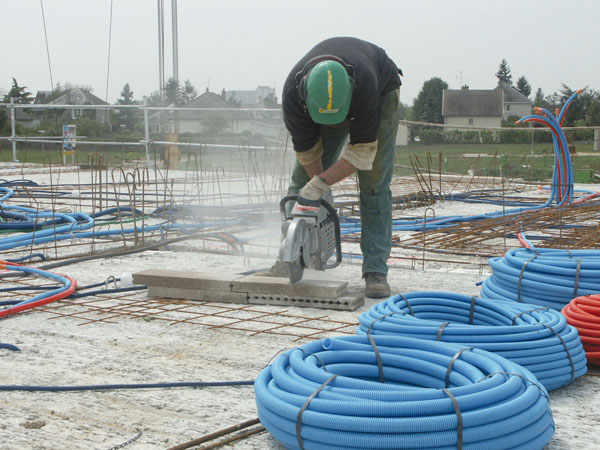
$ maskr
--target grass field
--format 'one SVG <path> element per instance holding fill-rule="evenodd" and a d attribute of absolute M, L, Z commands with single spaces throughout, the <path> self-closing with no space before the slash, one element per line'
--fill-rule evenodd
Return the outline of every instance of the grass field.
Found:
<path fill-rule="evenodd" d="M 434 145 L 413 144 L 397 149 L 397 175 L 410 175 L 414 173 L 413 166 L 417 165 L 423 171 L 455 173 L 460 174 L 474 173 L 478 175 L 499 176 L 501 172 L 508 178 L 523 178 L 529 181 L 547 180 L 551 178 L 554 164 L 554 153 L 551 144 L 474 144 Z M 88 145 L 79 147 L 74 159 L 77 164 L 89 164 L 100 161 L 111 168 L 132 162 L 145 160 L 145 147 L 119 147 L 104 145 L 92 146 Z M 594 153 L 592 143 L 576 143 L 572 159 L 575 182 L 595 183 L 595 174 L 600 174 L 600 152 Z M 61 165 L 63 161 L 62 148 L 59 144 L 46 144 L 42 150 L 38 144 L 20 144 L 17 148 L 17 156 L 20 163 L 33 163 Z M 224 168 L 235 167 L 234 161 L 242 156 L 241 149 L 210 151 L 211 157 L 220 160 Z M 0 145 L 0 161 L 7 162 L 12 161 L 12 148 L 9 143 L 3 141 Z M 160 159 L 157 148 L 150 148 L 150 160 Z M 182 165 L 188 160 L 189 153 L 186 149 L 182 154 Z M 201 157 L 208 152 L 204 149 L 194 151 L 197 157 Z M 67 164 L 71 162 L 71 155 L 66 155 Z"/>
<path fill-rule="evenodd" d="M 508 178 L 523 178 L 529 181 L 539 181 L 551 178 L 554 165 L 554 152 L 551 144 L 491 144 L 469 145 L 426 145 L 412 144 L 405 147 L 399 147 L 397 158 L 400 174 L 406 175 L 413 172 L 412 167 L 414 163 L 425 169 L 437 172 L 441 171 L 461 174 L 472 173 L 483 175 L 499 176 L 501 171 Z M 594 183 L 594 174 L 600 172 L 600 152 L 594 153 L 592 144 L 581 143 L 575 145 L 575 152 L 571 154 L 575 182 Z"/>

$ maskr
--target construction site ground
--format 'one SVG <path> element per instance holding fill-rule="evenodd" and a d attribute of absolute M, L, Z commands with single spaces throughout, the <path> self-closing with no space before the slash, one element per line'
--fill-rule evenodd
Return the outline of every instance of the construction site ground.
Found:
<path fill-rule="evenodd" d="M 283 350 L 320 338 L 355 333 L 359 315 L 379 301 L 365 297 L 356 310 L 184 298 L 166 299 L 141 290 L 62 300 L 0 320 L 0 342 L 18 345 L 20 353 L 0 349 L 0 385 L 58 386 L 253 380 Z M 41 209 L 95 211 L 126 204 L 149 212 L 173 203 L 195 208 L 185 213 L 187 223 L 211 221 L 198 236 L 118 257 L 112 253 L 126 249 L 133 250 L 186 234 L 162 230 L 146 233 L 41 244 L 3 252 L 2 258 L 16 258 L 36 251 L 47 255 L 47 264 L 87 255 L 100 257 L 51 269 L 74 278 L 80 286 L 106 281 L 106 287 L 119 286 L 133 274 L 151 270 L 185 271 L 244 276 L 269 267 L 277 256 L 280 220 L 276 205 L 286 186 L 286 177 L 225 170 L 203 169 L 165 173 L 131 167 L 116 171 L 2 164 L 0 178 L 7 180 L 29 179 L 38 185 L 9 204 L 34 205 Z M 149 449 L 170 448 L 257 417 L 253 386 L 226 387 L 99 390 L 75 392 L 43 392 L 5 391 L 0 398 L 0 441 L 4 449 L 110 449 L 114 448 Z M 478 284 L 491 273 L 486 259 L 520 245 L 516 238 L 506 239 L 506 229 L 515 223 L 496 219 L 475 232 L 462 227 L 443 237 L 418 231 L 395 233 L 388 280 L 393 294 L 414 291 L 446 291 L 472 295 L 480 294 Z M 543 200 L 548 193 L 530 184 L 447 176 L 422 186 L 412 178 L 394 180 L 395 217 L 413 217 L 478 214 L 503 208 L 502 201 L 510 196 Z M 597 424 L 600 420 L 600 379 L 593 370 L 570 385 L 549 393 L 556 430 L 547 450 L 597 449 Z M 340 267 L 324 272 L 305 271 L 304 280 L 340 281 L 354 294 L 364 289 L 358 240 L 348 235 L 342 244 L 345 256 Z M 493 189 L 499 194 L 499 204 L 431 200 L 436 192 L 459 193 Z M 258 433 L 229 444 L 234 449 L 281 449 L 278 443 L 266 432 Z M 530 230 L 550 230 L 550 224 L 569 219 L 568 212 L 554 213 L 549 209 L 529 218 Z M 350 179 L 337 189 L 342 209 L 350 218 L 356 206 L 356 186 Z M 42 285 L 48 281 L 28 277 L 0 279 L 2 287 Z M 583 219 L 598 218 L 593 204 Z M 70 195 L 38 195 L 45 190 L 49 193 L 68 190 Z M 144 218 L 147 224 L 165 220 L 149 216 Z M 4 294 L 0 301 L 20 294 L 16 291 Z M 557 232 L 553 237 L 556 243 L 567 237 Z"/>

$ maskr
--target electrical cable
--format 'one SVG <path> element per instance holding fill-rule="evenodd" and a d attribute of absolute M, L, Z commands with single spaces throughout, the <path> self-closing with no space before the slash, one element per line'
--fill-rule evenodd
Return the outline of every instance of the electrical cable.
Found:
<path fill-rule="evenodd" d="M 96 225 L 96 218 L 110 214 L 116 214 L 117 217 L 121 217 L 121 211 L 142 216 L 143 212 L 129 207 L 117 208 L 112 208 L 89 215 L 83 212 L 63 213 L 58 213 L 51 211 L 40 211 L 30 208 L 19 206 L 10 206 L 2 205 L 2 202 L 14 195 L 14 191 L 6 187 L 0 187 L 0 210 L 16 211 L 29 217 L 27 221 L 10 224 L 5 226 L 17 228 L 24 228 L 34 230 L 31 232 L 0 238 L 0 251 L 20 247 L 72 239 L 108 236 L 142 233 L 148 233 L 158 231 L 162 233 L 169 231 L 187 232 L 208 227 L 221 228 L 242 223 L 239 218 L 235 218 L 230 221 L 219 221 L 192 223 L 174 223 L 172 218 L 165 223 L 128 228 L 99 230 L 93 229 Z M 39 218 L 52 220 L 41 223 L 36 222 Z M 220 235 L 219 239 L 225 239 L 225 235 Z"/>
<path fill-rule="evenodd" d="M 5 349 L 18 352 L 21 352 L 21 350 L 16 346 L 12 344 L 2 343 L 0 343 L 0 349 Z"/>
<path fill-rule="evenodd" d="M 481 288 L 481 297 L 493 299 L 501 299 L 549 307 L 559 311 L 574 298 L 583 295 L 594 294 L 600 292 L 600 250 L 569 250 L 545 248 L 526 248 L 524 249 L 511 249 L 502 257 L 489 258 L 488 263 L 492 269 L 492 274 L 483 281 Z"/>
<path fill-rule="evenodd" d="M 260 421 L 276 440 L 288 449 L 324 449 L 328 450 L 369 449 L 542 449 L 550 440 L 555 430 L 546 390 L 528 370 L 498 355 L 475 348 L 466 348 L 462 345 L 401 337 L 377 335 L 337 337 L 312 342 L 290 350 L 280 356 L 260 373 L 255 382 L 255 394 Z"/>
<path fill-rule="evenodd" d="M 57 386 L 13 385 L 0 385 L 0 391 L 16 391 L 39 392 L 69 392 L 80 391 L 103 390 L 136 389 L 155 389 L 189 387 L 195 388 L 208 387 L 248 386 L 254 384 L 254 380 L 243 380 L 241 381 L 196 382 L 166 382 L 162 383 L 118 384 L 93 385 Z"/>
<path fill-rule="evenodd" d="M 69 277 L 27 266 L 20 265 L 4 261 L 0 261 L 0 270 L 14 271 L 28 273 L 50 279 L 62 283 L 63 286 L 39 294 L 27 300 L 23 300 L 7 308 L 0 310 L 0 318 L 4 318 L 10 315 L 27 310 L 66 298 L 76 290 L 77 285 L 76 281 Z"/>
<path fill-rule="evenodd" d="M 576 329 L 568 325 L 566 320 L 558 311 L 510 301 L 489 299 L 446 292 L 410 292 L 393 296 L 375 305 L 359 316 L 358 335 L 391 335 L 464 344 L 498 354 L 531 371 L 547 390 L 553 390 L 569 384 L 587 372 L 585 351 Z"/>
<path fill-rule="evenodd" d="M 588 362 L 596 365 L 600 365 L 600 294 L 593 294 L 574 298 L 569 304 L 567 304 L 561 311 L 569 324 L 577 328 L 587 356 Z"/>

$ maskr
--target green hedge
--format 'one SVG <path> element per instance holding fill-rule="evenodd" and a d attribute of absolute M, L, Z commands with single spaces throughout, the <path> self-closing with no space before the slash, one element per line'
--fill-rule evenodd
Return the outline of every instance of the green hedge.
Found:
<path fill-rule="evenodd" d="M 439 144 L 530 144 L 532 140 L 532 132 L 534 143 L 552 143 L 552 134 L 546 130 L 528 131 L 517 130 L 516 128 L 508 128 L 501 130 L 453 130 L 431 129 L 415 129 L 413 135 L 419 139 L 418 143 L 426 145 Z M 591 140 L 593 137 L 593 130 L 582 130 L 580 134 L 575 134 L 576 140 Z"/>

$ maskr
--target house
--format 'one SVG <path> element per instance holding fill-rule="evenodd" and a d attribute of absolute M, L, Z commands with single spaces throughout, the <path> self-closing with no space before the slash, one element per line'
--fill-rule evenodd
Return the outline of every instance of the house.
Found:
<path fill-rule="evenodd" d="M 39 91 L 34 101 L 34 104 L 67 105 L 82 105 L 81 109 L 76 108 L 66 110 L 63 115 L 63 120 L 75 120 L 83 116 L 92 118 L 101 123 L 110 125 L 110 114 L 108 109 L 85 109 L 84 106 L 89 105 L 109 105 L 108 103 L 93 94 L 89 90 L 82 88 L 73 88 L 54 100 L 52 100 L 52 93 L 49 91 Z M 39 110 L 34 109 L 33 111 L 44 111 L 41 107 Z"/>
<path fill-rule="evenodd" d="M 271 98 L 276 103 L 276 94 L 275 89 L 267 86 L 259 86 L 254 90 L 238 90 L 226 91 L 224 88 L 221 94 L 226 101 L 232 103 L 237 103 L 242 107 L 254 107 L 268 98 Z"/>
<path fill-rule="evenodd" d="M 225 101 L 220 95 L 207 90 L 202 94 L 181 107 L 185 109 L 202 108 L 207 110 L 201 110 L 179 111 L 177 116 L 179 129 L 179 133 L 201 133 L 217 121 L 223 121 L 222 127 L 224 131 L 232 133 L 238 133 L 242 131 L 241 122 L 249 120 L 251 117 L 249 113 L 234 105 Z M 171 125 L 175 119 L 175 114 L 170 114 L 168 121 Z"/>
<path fill-rule="evenodd" d="M 196 110 L 184 111 L 179 111 L 178 115 L 179 133 L 202 133 L 212 126 L 221 127 L 223 132 L 232 133 L 240 133 L 247 131 L 271 137 L 278 138 L 285 132 L 283 123 L 281 110 L 273 111 L 255 111 L 248 108 L 242 108 L 224 100 L 223 95 L 207 91 L 181 107 Z M 262 99 L 258 104 L 252 106 L 257 109 L 267 109 L 267 106 Z M 168 121 L 173 124 L 175 115 L 170 114 Z M 199 110 L 195 108 L 204 108 L 207 110 Z"/>
<path fill-rule="evenodd" d="M 459 90 L 445 89 L 443 92 L 442 113 L 445 125 L 483 127 L 500 127 L 503 120 L 507 120 L 509 116 L 523 117 L 532 113 L 533 102 L 509 84 L 500 81 L 497 87 L 491 90 L 474 90 L 466 87 Z"/>
<path fill-rule="evenodd" d="M 502 81 L 500 81 L 496 89 L 502 90 L 504 94 L 503 99 L 503 120 L 507 120 L 509 116 L 514 116 L 523 117 L 532 114 L 533 102 L 514 87 Z"/>
<path fill-rule="evenodd" d="M 15 120 L 15 124 L 20 125 L 26 128 L 33 128 L 39 126 L 40 120 L 33 116 L 26 110 L 15 107 L 15 115 L 14 113 Z"/>
<path fill-rule="evenodd" d="M 444 89 L 442 103 L 442 113 L 445 125 L 484 127 L 500 127 L 503 115 L 503 99 L 504 91 L 500 89 L 486 90 L 474 90 L 466 88 L 458 90 Z"/>

